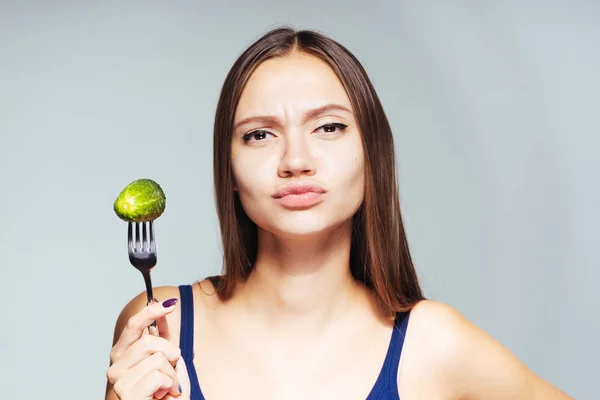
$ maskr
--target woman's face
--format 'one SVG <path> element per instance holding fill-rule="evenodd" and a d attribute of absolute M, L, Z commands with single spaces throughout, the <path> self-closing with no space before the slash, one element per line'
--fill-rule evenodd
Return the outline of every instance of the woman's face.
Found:
<path fill-rule="evenodd" d="M 255 70 L 242 93 L 235 115 L 232 143 L 232 164 L 237 190 L 245 213 L 261 228 L 279 236 L 304 236 L 325 231 L 350 221 L 362 202 L 364 190 L 364 158 L 361 137 L 347 94 L 333 70 L 324 62 L 314 56 L 298 53 L 265 61 Z"/>

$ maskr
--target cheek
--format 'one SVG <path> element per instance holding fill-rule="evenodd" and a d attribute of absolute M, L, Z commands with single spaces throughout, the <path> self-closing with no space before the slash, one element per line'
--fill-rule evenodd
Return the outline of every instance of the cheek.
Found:
<path fill-rule="evenodd" d="M 264 158 L 247 157 L 239 156 L 232 159 L 232 169 L 237 190 L 242 200 L 261 196 L 270 190 L 272 183 L 272 179 L 270 179 L 270 171 L 273 169 L 266 165 L 269 161 Z"/>
<path fill-rule="evenodd" d="M 256 183 L 257 177 L 249 168 L 245 168 L 239 165 L 233 165 L 233 170 L 236 187 L 241 196 L 247 193 L 251 193 L 253 187 L 256 187 Z"/>
<path fill-rule="evenodd" d="M 342 178 L 340 183 L 349 187 L 355 188 L 358 187 L 362 187 L 364 180 L 364 157 L 361 150 L 354 148 L 350 148 L 345 151 L 338 153 L 334 160 L 332 160 L 333 167 L 335 171 L 334 174 Z"/>
<path fill-rule="evenodd" d="M 352 177 L 351 177 L 353 184 L 357 196 L 363 197 L 364 193 L 364 175 L 365 171 L 364 160 L 362 156 L 354 158 L 352 163 L 351 172 Z"/>
<path fill-rule="evenodd" d="M 346 180 L 347 178 L 346 184 L 349 190 L 348 196 L 348 200 L 359 205 L 363 201 L 365 190 L 365 163 L 363 153 L 355 153 L 347 162 L 344 167 L 346 169 L 345 174 Z"/>
<path fill-rule="evenodd" d="M 256 197 L 258 197 L 255 188 L 260 185 L 256 181 L 256 177 L 250 171 L 239 166 L 233 165 L 233 170 L 235 182 L 235 188 L 241 203 L 242 207 L 249 216 L 254 213 L 252 210 L 256 208 Z"/>

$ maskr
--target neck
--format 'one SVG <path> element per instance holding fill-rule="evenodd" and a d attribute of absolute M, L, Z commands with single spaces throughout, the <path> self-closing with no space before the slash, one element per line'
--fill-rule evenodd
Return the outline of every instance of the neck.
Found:
<path fill-rule="evenodd" d="M 311 330 L 320 331 L 333 321 L 347 315 L 359 304 L 365 304 L 366 294 L 364 289 L 351 275 L 350 266 L 351 224 L 328 232 L 306 238 L 282 238 L 265 231 L 259 230 L 258 240 L 259 248 L 257 259 L 250 277 L 238 290 L 239 298 L 245 305 L 246 313 L 271 328 L 279 330 L 302 331 Z"/>

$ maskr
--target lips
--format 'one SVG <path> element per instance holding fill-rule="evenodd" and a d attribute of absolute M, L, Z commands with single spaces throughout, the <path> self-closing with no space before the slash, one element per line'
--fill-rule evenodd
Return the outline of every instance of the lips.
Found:
<path fill-rule="evenodd" d="M 325 191 L 319 184 L 304 182 L 296 182 L 287 184 L 280 188 L 273 196 L 279 204 L 286 208 L 298 210 L 307 209 L 323 201 Z"/>
<path fill-rule="evenodd" d="M 275 198 L 282 198 L 289 195 L 299 195 L 311 193 L 320 194 L 325 193 L 325 191 L 320 185 L 313 183 L 298 182 L 294 183 L 287 184 L 280 188 L 273 196 Z"/>

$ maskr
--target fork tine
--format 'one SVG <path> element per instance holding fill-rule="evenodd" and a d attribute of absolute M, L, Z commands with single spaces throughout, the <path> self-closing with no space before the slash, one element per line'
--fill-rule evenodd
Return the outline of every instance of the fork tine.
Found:
<path fill-rule="evenodd" d="M 146 222 L 142 222 L 142 230 L 143 234 L 142 239 L 142 249 L 146 250 L 147 249 L 149 248 L 147 231 Z"/>
<path fill-rule="evenodd" d="M 129 222 L 128 225 L 128 248 L 129 252 L 133 252 L 134 248 L 133 243 L 133 237 L 132 222 Z"/>
<path fill-rule="evenodd" d="M 149 236 L 150 241 L 149 246 L 151 252 L 155 252 L 156 251 L 153 224 L 154 221 L 150 221 L 149 224 Z"/>
<path fill-rule="evenodd" d="M 140 242 L 140 233 L 139 224 L 141 223 L 136 223 L 136 248 L 137 250 L 141 250 L 142 248 Z"/>

